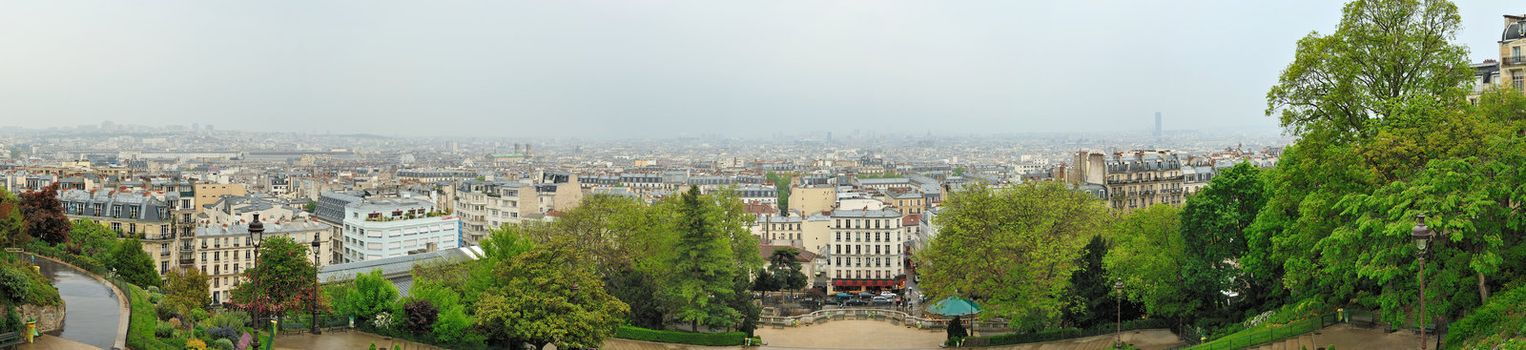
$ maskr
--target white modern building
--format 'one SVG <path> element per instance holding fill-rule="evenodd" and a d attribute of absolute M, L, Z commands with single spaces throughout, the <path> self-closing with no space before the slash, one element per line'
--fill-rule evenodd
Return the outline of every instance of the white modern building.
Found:
<path fill-rule="evenodd" d="M 364 261 L 460 247 L 461 233 L 459 218 L 437 211 L 433 203 L 427 200 L 404 198 L 368 199 L 346 204 L 341 231 L 343 236 L 341 257 L 346 262 Z"/>

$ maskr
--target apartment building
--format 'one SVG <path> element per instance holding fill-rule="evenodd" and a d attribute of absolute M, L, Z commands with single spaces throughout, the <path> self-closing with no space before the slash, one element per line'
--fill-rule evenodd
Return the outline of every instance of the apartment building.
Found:
<path fill-rule="evenodd" d="M 831 281 L 828 292 L 886 290 L 903 288 L 905 280 L 905 256 L 904 243 L 907 238 L 902 228 L 902 214 L 894 210 L 884 209 L 880 210 L 836 210 L 831 213 L 832 235 L 828 250 L 824 251 Z"/>
<path fill-rule="evenodd" d="M 1118 153 L 1106 162 L 1106 181 L 1107 195 L 1112 208 L 1120 210 L 1131 210 L 1157 204 L 1166 204 L 1179 205 L 1183 203 L 1183 192 L 1184 181 L 1181 161 L 1175 152 L 1163 150 L 1139 150 L 1127 153 Z"/>
<path fill-rule="evenodd" d="M 314 220 L 258 222 L 259 213 L 234 213 L 235 221 L 231 223 L 198 225 L 192 237 L 179 248 L 179 256 L 182 266 L 198 269 L 208 276 L 208 286 L 214 304 L 219 304 L 232 297 L 228 293 L 242 281 L 241 274 L 253 265 L 255 251 L 254 238 L 250 233 L 251 226 L 262 228 L 263 234 L 256 236 L 266 240 L 278 237 L 288 238 L 310 249 L 310 244 L 316 239 L 319 243 L 317 259 L 310 251 L 303 257 L 321 267 L 334 262 L 330 258 L 334 247 L 328 226 Z"/>
<path fill-rule="evenodd" d="M 1518 91 L 1526 91 L 1526 15 L 1504 15 L 1504 29 L 1499 44 L 1500 54 L 1499 69 L 1500 79 L 1499 83 L 1512 87 Z"/>
<path fill-rule="evenodd" d="M 379 199 L 369 198 L 346 205 L 342 226 L 341 257 L 344 262 L 356 262 L 461 247 L 461 219 L 435 210 L 435 205 L 431 201 L 401 197 Z"/>

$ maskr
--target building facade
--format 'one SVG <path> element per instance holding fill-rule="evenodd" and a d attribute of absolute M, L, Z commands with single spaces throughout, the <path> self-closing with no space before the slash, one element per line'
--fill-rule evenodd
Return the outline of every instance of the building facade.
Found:
<path fill-rule="evenodd" d="M 436 211 L 434 205 L 430 201 L 407 198 L 388 198 L 384 199 L 366 199 L 346 206 L 342 229 L 341 256 L 344 262 L 354 262 L 401 256 L 415 253 L 458 248 L 461 240 L 460 221 L 457 217 Z"/>
<path fill-rule="evenodd" d="M 904 243 L 907 239 L 902 228 L 902 216 L 900 212 L 887 210 L 836 210 L 831 213 L 832 236 L 829 248 L 823 253 L 827 257 L 828 275 L 831 280 L 828 292 L 903 289 L 905 281 L 905 256 Z"/>
<path fill-rule="evenodd" d="M 1142 150 L 1129 153 L 1118 153 L 1106 163 L 1106 191 L 1112 208 L 1127 211 L 1157 204 L 1179 205 L 1183 203 L 1184 181 L 1181 162 L 1176 153 L 1170 151 Z"/>

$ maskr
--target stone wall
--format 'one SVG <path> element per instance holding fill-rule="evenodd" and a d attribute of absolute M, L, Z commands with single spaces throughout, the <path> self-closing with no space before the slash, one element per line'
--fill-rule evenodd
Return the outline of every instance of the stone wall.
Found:
<path fill-rule="evenodd" d="M 65 306 L 61 303 L 58 305 L 48 306 L 26 305 L 21 305 L 21 319 L 24 321 L 30 318 L 37 320 L 38 332 L 51 332 L 61 330 L 66 312 Z"/>

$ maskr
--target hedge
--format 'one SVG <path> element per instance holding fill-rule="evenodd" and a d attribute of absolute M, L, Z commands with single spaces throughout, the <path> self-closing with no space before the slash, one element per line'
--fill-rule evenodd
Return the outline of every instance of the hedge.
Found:
<path fill-rule="evenodd" d="M 1012 333 L 990 336 L 966 337 L 964 346 L 987 346 L 1019 344 L 1050 341 L 1111 334 L 1119 330 L 1117 324 L 1100 325 L 1085 330 L 1074 328 L 1062 328 L 1045 330 L 1031 333 Z M 1145 329 L 1167 328 L 1167 322 L 1163 320 L 1150 319 L 1131 320 L 1121 323 L 1122 330 L 1127 331 Z"/>
<path fill-rule="evenodd" d="M 1489 348 L 1507 343 L 1512 338 L 1526 336 L 1526 314 L 1521 311 L 1526 304 L 1526 286 L 1520 286 L 1501 292 L 1497 292 L 1489 298 L 1487 303 L 1469 312 L 1466 316 L 1451 324 L 1445 338 L 1445 343 L 1458 345 L 1464 348 Z"/>
<path fill-rule="evenodd" d="M 616 330 L 615 337 L 625 339 L 667 343 L 714 346 L 733 346 L 744 345 L 747 338 L 746 334 L 742 332 L 708 333 L 683 332 L 677 331 L 655 330 L 631 326 L 622 326 Z"/>

